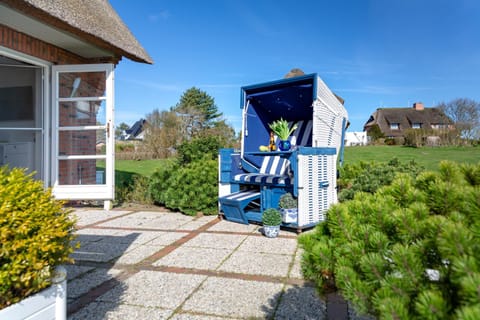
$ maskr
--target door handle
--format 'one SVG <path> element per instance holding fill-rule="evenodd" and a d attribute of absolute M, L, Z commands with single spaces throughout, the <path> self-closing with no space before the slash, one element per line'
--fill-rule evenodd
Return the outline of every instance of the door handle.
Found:
<path fill-rule="evenodd" d="M 108 121 L 107 123 L 106 130 L 107 138 L 111 137 L 110 136 L 110 131 L 111 121 Z"/>

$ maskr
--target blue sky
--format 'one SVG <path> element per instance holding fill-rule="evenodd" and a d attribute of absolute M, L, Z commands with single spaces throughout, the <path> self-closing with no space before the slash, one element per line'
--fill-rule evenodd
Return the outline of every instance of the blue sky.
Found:
<path fill-rule="evenodd" d="M 480 1 L 474 0 L 372 0 L 291 1 L 283 0 L 136 0 L 110 0 L 111 4 L 154 61 L 153 65 L 135 63 L 127 59 L 122 60 L 116 70 L 116 123 L 126 122 L 129 126 L 155 109 L 166 110 L 175 105 L 184 91 L 194 86 L 205 91 L 213 98 L 230 125 L 239 130 L 241 125 L 240 98 L 240 87 L 282 78 L 291 68 L 300 68 L 306 73 L 317 73 L 334 92 L 344 98 L 351 125 L 348 131 L 361 131 L 370 114 L 380 107 L 406 107 L 421 101 L 428 107 L 462 97 L 480 100 Z"/>

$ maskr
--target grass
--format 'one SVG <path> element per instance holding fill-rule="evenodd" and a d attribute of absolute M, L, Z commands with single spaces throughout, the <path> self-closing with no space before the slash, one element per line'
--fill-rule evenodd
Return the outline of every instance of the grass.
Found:
<path fill-rule="evenodd" d="M 460 163 L 465 163 L 476 164 L 480 162 L 480 147 L 426 147 L 418 148 L 399 146 L 358 146 L 354 147 L 346 147 L 344 155 L 344 164 L 353 164 L 362 161 L 368 162 L 372 161 L 379 162 L 387 162 L 395 157 L 402 162 L 407 162 L 413 160 L 427 170 L 438 170 L 439 163 L 443 160 L 448 160 Z"/>
<path fill-rule="evenodd" d="M 165 161 L 169 161 L 170 160 L 158 159 L 153 160 L 116 160 L 115 163 L 116 168 L 114 169 L 118 172 L 137 174 L 148 177 L 152 175 L 155 171 L 155 170 L 163 165 Z"/>
<path fill-rule="evenodd" d="M 428 170 L 437 170 L 440 161 L 447 160 L 464 163 L 476 164 L 480 162 L 480 147 L 428 147 L 416 148 L 400 146 L 358 146 L 354 147 L 346 147 L 344 155 L 344 164 L 353 164 L 362 161 L 388 162 L 394 158 L 396 158 L 402 162 L 414 161 Z M 164 165 L 165 161 L 170 161 L 167 159 L 161 159 L 159 160 L 116 160 L 115 164 L 116 175 L 128 179 L 135 175 L 140 175 L 150 177 L 156 169 Z"/>

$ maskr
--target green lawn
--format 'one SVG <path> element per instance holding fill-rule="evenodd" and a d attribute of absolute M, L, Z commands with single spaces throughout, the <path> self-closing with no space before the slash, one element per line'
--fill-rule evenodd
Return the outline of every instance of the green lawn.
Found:
<path fill-rule="evenodd" d="M 398 158 L 401 162 L 405 162 L 413 160 L 428 170 L 437 170 L 439 162 L 443 160 L 449 160 L 464 163 L 480 163 L 480 147 L 431 147 L 415 148 L 399 146 L 358 146 L 356 147 L 346 147 L 344 155 L 344 164 L 352 164 L 361 161 L 367 161 L 386 162 L 394 158 Z M 165 160 L 116 160 L 115 164 L 117 175 L 126 176 L 131 176 L 137 174 L 149 177 L 155 170 L 163 165 Z"/>
<path fill-rule="evenodd" d="M 115 160 L 115 170 L 123 172 L 134 173 L 149 177 L 154 173 L 157 168 L 161 167 L 166 160 L 160 159 L 154 160 Z"/>
<path fill-rule="evenodd" d="M 344 155 L 344 164 L 350 164 L 362 161 L 368 161 L 385 162 L 390 160 L 396 158 L 403 162 L 414 160 L 414 161 L 428 170 L 437 170 L 441 160 L 448 160 L 463 163 L 470 163 L 475 164 L 480 162 L 480 147 L 428 147 L 416 148 L 400 146 L 358 146 L 356 147 L 346 147 Z"/>

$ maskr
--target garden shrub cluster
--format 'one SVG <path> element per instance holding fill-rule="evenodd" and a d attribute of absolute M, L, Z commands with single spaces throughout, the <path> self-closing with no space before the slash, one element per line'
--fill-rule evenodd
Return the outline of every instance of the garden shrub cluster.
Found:
<path fill-rule="evenodd" d="M 69 256 L 74 250 L 70 244 L 73 239 L 74 221 L 69 218 L 69 211 L 63 208 L 62 203 L 52 197 L 50 189 L 45 191 L 42 182 L 33 180 L 31 175 L 26 175 L 22 169 L 16 169 L 10 170 L 5 167 L 0 167 L 0 309 L 15 303 L 26 297 L 43 289 L 50 285 L 50 280 L 56 266 L 70 261 Z"/>
<path fill-rule="evenodd" d="M 386 163 L 372 162 L 366 162 L 362 161 L 356 164 L 347 164 L 341 167 L 340 168 L 340 176 L 338 182 L 339 191 L 338 196 L 339 201 L 351 200 L 357 192 L 375 193 L 380 187 L 388 185 L 392 182 L 397 173 L 407 173 L 414 177 L 424 170 L 423 168 L 413 161 L 402 163 L 396 158 L 395 158 Z"/>
<path fill-rule="evenodd" d="M 358 192 L 352 200 L 332 206 L 328 213 L 327 221 L 318 225 L 313 233 L 302 235 L 299 240 L 304 250 L 302 270 L 307 279 L 314 280 L 320 290 L 338 289 L 361 313 L 369 313 L 382 319 L 480 319 L 480 164 L 463 166 L 449 162 L 441 162 L 438 172 L 422 172 L 416 177 L 406 174 L 397 174 L 391 185 L 382 187 L 373 194 Z"/>
<path fill-rule="evenodd" d="M 170 209 L 178 210 L 189 215 L 195 215 L 199 213 L 209 215 L 218 213 L 218 205 L 217 201 L 218 193 L 218 163 L 217 159 L 220 146 L 220 142 L 216 137 L 208 136 L 194 139 L 181 145 L 178 149 L 178 155 L 176 159 L 164 167 L 156 171 L 151 177 L 149 187 L 149 193 L 154 202 Z"/>

